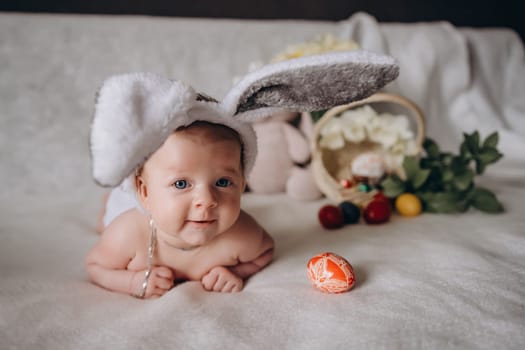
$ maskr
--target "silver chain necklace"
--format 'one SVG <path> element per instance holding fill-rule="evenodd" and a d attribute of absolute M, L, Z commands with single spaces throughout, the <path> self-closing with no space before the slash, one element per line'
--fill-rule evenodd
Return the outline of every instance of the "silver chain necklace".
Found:
<path fill-rule="evenodd" d="M 150 217 L 149 223 L 150 227 L 150 238 L 148 250 L 148 254 L 147 269 L 145 273 L 145 279 L 142 284 L 142 288 L 140 293 L 135 296 L 138 298 L 143 299 L 146 293 L 147 288 L 152 269 L 156 243 L 156 229 L 152 218 Z"/>

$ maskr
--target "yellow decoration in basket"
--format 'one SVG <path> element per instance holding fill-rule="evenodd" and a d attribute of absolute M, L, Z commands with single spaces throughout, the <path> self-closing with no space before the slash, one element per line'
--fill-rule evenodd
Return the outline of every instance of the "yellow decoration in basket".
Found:
<path fill-rule="evenodd" d="M 336 51 L 346 51 L 359 49 L 359 45 L 353 40 L 342 40 L 337 38 L 331 34 L 325 34 L 311 41 L 299 44 L 289 46 L 282 52 L 276 55 L 270 62 L 277 62 L 300 57 Z"/>

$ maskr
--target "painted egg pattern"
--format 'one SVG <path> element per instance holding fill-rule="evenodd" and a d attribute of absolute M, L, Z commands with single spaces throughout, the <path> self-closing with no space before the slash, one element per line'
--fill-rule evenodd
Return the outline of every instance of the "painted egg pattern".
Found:
<path fill-rule="evenodd" d="M 385 168 L 384 161 L 383 157 L 379 154 L 374 152 L 368 152 L 359 155 L 352 161 L 351 165 L 351 169 L 353 174 L 358 176 L 362 176 L 372 178 L 380 178 L 385 172 Z"/>
<path fill-rule="evenodd" d="M 334 253 L 327 252 L 315 256 L 309 260 L 307 266 L 308 276 L 315 287 L 323 292 L 330 293 L 341 293 L 350 290 L 354 284 L 355 280 L 353 269 L 350 263 L 342 257 Z"/>

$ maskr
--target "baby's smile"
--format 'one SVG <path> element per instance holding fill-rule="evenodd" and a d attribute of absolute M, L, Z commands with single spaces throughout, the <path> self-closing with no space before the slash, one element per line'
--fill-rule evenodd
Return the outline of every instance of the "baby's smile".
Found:
<path fill-rule="evenodd" d="M 187 222 L 193 224 L 206 225 L 215 223 L 218 220 L 187 220 Z"/>

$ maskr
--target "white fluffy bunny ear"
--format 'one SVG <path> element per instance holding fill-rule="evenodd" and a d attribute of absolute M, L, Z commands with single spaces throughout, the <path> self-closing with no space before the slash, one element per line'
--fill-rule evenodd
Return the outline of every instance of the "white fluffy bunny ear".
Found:
<path fill-rule="evenodd" d="M 322 110 L 365 98 L 372 94 L 397 77 L 400 69 L 392 57 L 364 51 L 346 51 L 298 58 L 266 66 L 245 76 L 227 95 L 222 103 L 224 109 L 231 115 L 242 120 L 253 121 L 259 118 L 268 116 L 280 110 L 288 110 L 305 112 Z"/>
<path fill-rule="evenodd" d="M 105 81 L 99 92 L 95 108 L 95 112 L 91 128 L 90 147 L 91 151 L 93 176 L 96 182 L 103 186 L 117 186 L 140 165 L 149 156 L 163 144 L 165 140 L 176 128 L 189 122 L 187 112 L 195 103 L 197 95 L 192 88 L 179 81 L 174 81 L 149 73 L 133 73 L 110 77 Z"/>
<path fill-rule="evenodd" d="M 143 164 L 148 157 L 156 151 L 177 128 L 189 125 L 196 121 L 203 121 L 224 125 L 236 131 L 242 139 L 244 168 L 245 174 L 249 173 L 254 163 L 257 151 L 256 136 L 250 124 L 233 118 L 225 112 L 217 101 L 203 94 L 196 93 L 191 87 L 179 81 L 167 79 L 152 73 L 133 73 L 110 77 L 104 82 L 98 94 L 91 130 L 90 144 L 93 176 L 96 182 L 103 186 L 117 186 L 136 169 Z"/>

